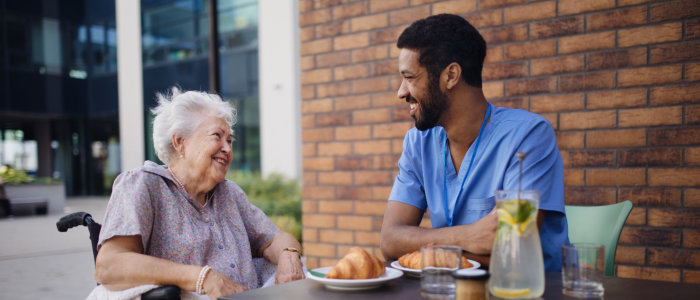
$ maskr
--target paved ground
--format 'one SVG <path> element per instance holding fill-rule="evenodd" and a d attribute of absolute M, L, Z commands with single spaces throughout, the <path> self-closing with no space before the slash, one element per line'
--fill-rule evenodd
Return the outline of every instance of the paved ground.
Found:
<path fill-rule="evenodd" d="M 0 218 L 0 299 L 14 299 L 18 300 L 31 299 L 85 299 L 95 285 L 93 276 L 94 268 L 88 230 L 83 226 L 77 227 L 63 233 L 57 231 L 55 223 L 63 214 L 51 214 L 43 216 L 23 216 L 7 218 Z M 66 203 L 65 214 L 80 211 L 89 212 L 97 222 L 102 222 L 108 197 L 88 197 L 86 198 L 69 198 Z"/>

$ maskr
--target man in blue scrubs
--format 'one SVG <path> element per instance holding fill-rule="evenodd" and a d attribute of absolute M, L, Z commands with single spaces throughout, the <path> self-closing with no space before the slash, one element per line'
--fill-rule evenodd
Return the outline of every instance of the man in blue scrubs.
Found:
<path fill-rule="evenodd" d="M 399 72 L 403 78 L 397 95 L 410 105 L 410 115 L 415 119 L 415 128 L 410 129 L 405 136 L 398 174 L 392 189 L 384 216 L 381 234 L 381 249 L 387 259 L 396 258 L 429 243 L 458 245 L 472 254 L 490 255 L 497 224 L 494 195 L 496 190 L 518 190 L 519 164 L 516 152 L 526 152 L 522 168 L 522 190 L 539 190 L 540 198 L 537 224 L 540 229 L 545 270 L 561 270 L 561 245 L 568 242 L 568 229 L 564 212 L 563 166 L 554 131 L 550 123 L 540 116 L 526 111 L 499 107 L 487 102 L 482 91 L 481 73 L 486 50 L 485 41 L 476 29 L 460 16 L 443 14 L 416 21 L 402 33 L 397 43 L 399 50 Z M 418 227 L 426 208 L 429 212 L 433 229 Z"/>

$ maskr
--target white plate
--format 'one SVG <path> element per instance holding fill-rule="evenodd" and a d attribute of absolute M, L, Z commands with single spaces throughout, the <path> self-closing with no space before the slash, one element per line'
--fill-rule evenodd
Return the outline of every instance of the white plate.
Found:
<path fill-rule="evenodd" d="M 368 279 L 331 279 L 319 277 L 307 272 L 306 276 L 307 278 L 324 284 L 327 288 L 337 290 L 359 290 L 370 289 L 378 287 L 389 281 L 393 280 L 402 276 L 404 272 L 390 268 L 385 268 L 385 273 L 378 278 Z M 314 269 L 312 271 L 320 273 L 327 274 L 332 267 L 323 267 Z"/>
<path fill-rule="evenodd" d="M 404 267 L 400 264 L 398 260 L 391 262 L 390 266 L 393 268 L 400 270 L 404 272 L 408 275 L 416 276 L 419 277 L 421 273 L 421 269 L 415 269 Z M 468 268 L 463 268 L 466 269 L 476 269 L 480 267 L 482 265 L 478 262 L 470 259 L 466 259 L 472 264 L 472 267 Z"/>

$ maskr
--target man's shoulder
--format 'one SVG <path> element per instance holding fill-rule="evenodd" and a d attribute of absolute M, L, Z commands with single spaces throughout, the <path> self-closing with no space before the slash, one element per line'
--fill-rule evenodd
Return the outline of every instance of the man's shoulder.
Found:
<path fill-rule="evenodd" d="M 544 123 L 550 124 L 548 120 L 538 114 L 534 113 L 521 109 L 517 109 L 501 107 L 497 107 L 494 109 L 493 122 L 496 124 L 509 124 L 520 127 L 524 126 L 528 127 L 533 126 Z"/>

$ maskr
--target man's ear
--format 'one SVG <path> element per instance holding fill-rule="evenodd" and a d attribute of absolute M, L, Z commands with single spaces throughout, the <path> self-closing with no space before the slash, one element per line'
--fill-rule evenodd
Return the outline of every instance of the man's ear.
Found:
<path fill-rule="evenodd" d="M 442 72 L 441 77 L 441 81 L 443 81 L 447 90 L 450 90 L 456 86 L 459 82 L 461 78 L 461 68 L 459 64 L 455 62 L 451 62 Z"/>

